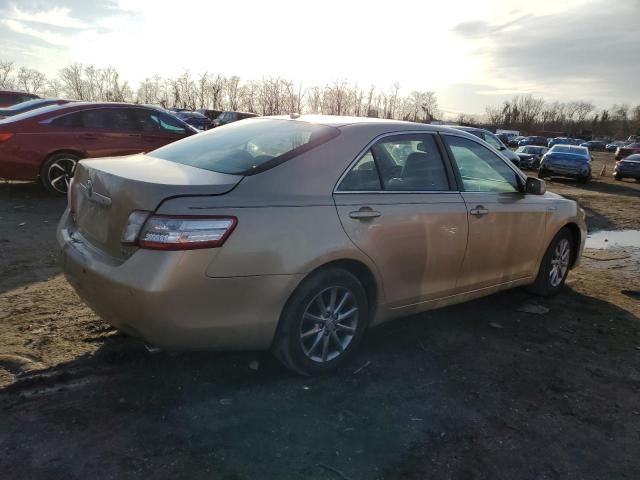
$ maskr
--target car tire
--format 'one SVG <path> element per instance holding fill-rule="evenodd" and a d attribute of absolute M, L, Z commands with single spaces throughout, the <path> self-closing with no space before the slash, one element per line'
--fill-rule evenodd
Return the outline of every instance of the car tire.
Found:
<path fill-rule="evenodd" d="M 326 373 L 337 368 L 349 359 L 358 345 L 368 323 L 369 310 L 366 292 L 358 278 L 346 269 L 332 267 L 317 271 L 302 281 L 290 297 L 283 310 L 272 347 L 273 354 L 287 367 L 298 374 L 306 376 Z M 339 315 L 349 315 L 340 321 Z"/>
<path fill-rule="evenodd" d="M 547 177 L 548 175 L 546 171 L 544 170 L 539 170 L 537 175 L 539 179 L 543 179 Z"/>
<path fill-rule="evenodd" d="M 577 247 L 573 236 L 567 227 L 559 231 L 551 242 L 544 256 L 540 265 L 538 274 L 535 281 L 529 288 L 530 292 L 546 297 L 555 295 L 562 289 L 566 280 Z"/>
<path fill-rule="evenodd" d="M 620 181 L 624 178 L 621 176 L 616 174 L 612 176 L 616 181 Z"/>
<path fill-rule="evenodd" d="M 40 181 L 43 187 L 50 193 L 60 195 L 66 195 L 69 182 L 73 176 L 77 163 L 80 159 L 80 156 L 70 153 L 59 153 L 50 156 L 46 159 L 41 168 L 40 175 Z"/>

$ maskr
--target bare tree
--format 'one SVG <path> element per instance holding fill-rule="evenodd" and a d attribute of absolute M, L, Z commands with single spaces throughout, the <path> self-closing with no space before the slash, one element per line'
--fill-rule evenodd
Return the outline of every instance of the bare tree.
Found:
<path fill-rule="evenodd" d="M 14 84 L 13 73 L 15 69 L 15 65 L 13 61 L 8 61 L 0 60 L 0 88 L 5 89 L 9 89 L 14 88 Z"/>

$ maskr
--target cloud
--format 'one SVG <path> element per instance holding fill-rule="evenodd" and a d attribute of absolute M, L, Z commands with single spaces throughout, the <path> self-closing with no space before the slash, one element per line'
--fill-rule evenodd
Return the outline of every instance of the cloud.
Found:
<path fill-rule="evenodd" d="M 546 97 L 592 98 L 599 102 L 640 101 L 638 88 L 640 76 L 640 32 L 637 21 L 640 16 L 640 3 L 633 1 L 616 3 L 613 9 L 608 0 L 599 0 L 564 12 L 551 15 L 522 16 L 502 24 L 491 24 L 483 20 L 462 22 L 452 29 L 456 34 L 466 39 L 483 42 L 482 53 L 488 56 L 489 76 L 500 81 L 500 85 L 512 83 L 516 91 L 524 84 L 531 90 Z"/>

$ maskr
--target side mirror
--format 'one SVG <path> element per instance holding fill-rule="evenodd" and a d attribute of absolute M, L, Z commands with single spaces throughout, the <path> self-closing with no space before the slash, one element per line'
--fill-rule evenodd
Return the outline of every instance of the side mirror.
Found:
<path fill-rule="evenodd" d="M 506 146 L 502 145 L 499 147 L 500 152 L 501 151 L 506 150 Z"/>
<path fill-rule="evenodd" d="M 544 180 L 537 178 L 531 177 L 527 177 L 525 187 L 525 193 L 529 194 L 538 195 L 544 195 L 546 192 L 546 184 Z"/>

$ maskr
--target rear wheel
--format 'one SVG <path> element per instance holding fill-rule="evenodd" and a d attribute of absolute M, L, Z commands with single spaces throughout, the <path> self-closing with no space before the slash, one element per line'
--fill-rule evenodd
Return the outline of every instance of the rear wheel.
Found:
<path fill-rule="evenodd" d="M 336 368 L 347 360 L 352 354 L 360 340 L 368 322 L 368 304 L 365 291 L 359 280 L 349 271 L 339 268 L 329 268 L 317 272 L 305 279 L 292 295 L 283 311 L 272 349 L 277 358 L 293 371 L 303 375 L 321 374 Z"/>
<path fill-rule="evenodd" d="M 70 153 L 59 153 L 51 156 L 43 163 L 41 170 L 40 179 L 43 186 L 48 192 L 56 194 L 66 194 L 72 177 L 80 157 Z"/>
<path fill-rule="evenodd" d="M 624 178 L 618 174 L 614 174 L 616 175 L 613 175 L 613 178 L 618 181 L 620 181 Z"/>
<path fill-rule="evenodd" d="M 536 281 L 530 288 L 531 292 L 544 296 L 551 296 L 557 294 L 563 287 L 568 274 L 572 259 L 575 254 L 574 238 L 568 228 L 563 228 L 553 239 L 546 252 L 541 263 Z"/>

